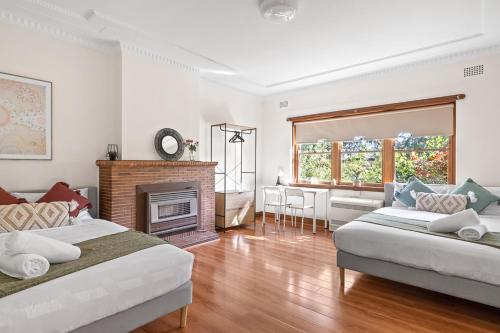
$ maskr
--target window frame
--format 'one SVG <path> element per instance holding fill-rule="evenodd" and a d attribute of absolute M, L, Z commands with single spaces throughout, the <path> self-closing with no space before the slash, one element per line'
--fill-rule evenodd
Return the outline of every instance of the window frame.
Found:
<path fill-rule="evenodd" d="M 386 139 L 382 140 L 382 184 L 363 184 L 357 187 L 341 182 L 341 162 L 342 146 L 340 142 L 332 142 L 332 150 L 331 163 L 332 179 L 336 180 L 336 185 L 327 184 L 323 181 L 323 186 L 309 183 L 299 179 L 299 160 L 298 145 L 296 142 L 296 124 L 302 122 L 322 120 L 344 117 L 352 117 L 370 114 L 388 112 L 393 112 L 417 108 L 453 104 L 453 134 L 449 136 L 448 151 L 448 173 L 447 171 L 448 184 L 455 184 L 456 180 L 456 102 L 465 98 L 465 94 L 457 94 L 448 96 L 405 102 L 373 106 L 356 109 L 336 111 L 310 115 L 288 118 L 287 121 L 292 121 L 292 142 L 293 154 L 292 159 L 293 181 L 292 185 L 346 189 L 351 189 L 371 191 L 383 191 L 384 183 L 394 182 L 395 178 L 395 155 L 396 151 L 394 143 L 396 139 Z"/>

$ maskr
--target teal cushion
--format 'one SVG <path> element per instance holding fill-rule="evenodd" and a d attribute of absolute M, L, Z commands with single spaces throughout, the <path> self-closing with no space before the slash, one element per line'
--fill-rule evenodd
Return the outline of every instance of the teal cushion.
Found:
<path fill-rule="evenodd" d="M 431 193 L 436 193 L 421 181 L 417 178 L 413 176 L 409 178 L 408 183 L 402 190 L 395 192 L 395 198 L 402 203 L 410 207 L 416 207 L 416 200 L 411 194 L 412 191 L 418 192 Z"/>
<path fill-rule="evenodd" d="M 483 210 L 489 205 L 494 202 L 500 200 L 500 198 L 490 192 L 483 187 L 479 185 L 469 178 L 461 185 L 451 192 L 453 194 L 462 194 L 467 196 L 469 192 L 473 192 L 475 197 L 475 202 L 472 202 L 469 197 L 468 200 L 467 209 L 472 208 L 478 213 L 479 213 Z"/>

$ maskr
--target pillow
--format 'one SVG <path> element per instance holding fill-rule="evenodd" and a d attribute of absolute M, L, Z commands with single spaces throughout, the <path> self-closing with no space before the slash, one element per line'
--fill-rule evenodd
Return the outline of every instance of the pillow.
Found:
<path fill-rule="evenodd" d="M 500 216 L 500 202 L 494 202 L 489 205 L 484 209 L 481 211 L 481 215 L 485 215 Z"/>
<path fill-rule="evenodd" d="M 397 200 L 410 207 L 416 207 L 416 198 L 415 193 L 419 192 L 428 193 L 434 193 L 434 191 L 427 186 L 416 177 L 411 177 L 409 180 L 407 185 L 400 191 L 396 191 L 394 195 Z"/>
<path fill-rule="evenodd" d="M 63 182 L 58 182 L 44 195 L 36 202 L 38 203 L 45 202 L 64 201 L 71 202 L 72 200 L 77 201 L 78 205 L 77 209 L 73 210 L 70 215 L 72 217 L 78 216 L 80 210 L 87 208 L 92 208 L 90 201 L 86 198 L 78 193 L 78 191 L 74 191 L 70 189 L 68 184 Z"/>
<path fill-rule="evenodd" d="M 35 202 L 41 198 L 45 193 L 45 192 L 40 193 L 34 192 L 12 192 L 12 196 L 13 195 L 18 198 L 24 198 L 28 203 Z"/>
<path fill-rule="evenodd" d="M 25 203 L 27 201 L 23 198 L 18 198 L 12 195 L 8 192 L 4 190 L 4 189 L 0 187 L 0 205 L 8 205 L 21 203 Z"/>
<path fill-rule="evenodd" d="M 470 178 L 461 185 L 451 192 L 451 194 L 460 194 L 465 195 L 472 196 L 467 205 L 467 208 L 472 208 L 478 213 L 479 213 L 492 203 L 497 202 L 500 198 L 476 183 Z"/>
<path fill-rule="evenodd" d="M 36 202 L 45 195 L 46 192 L 12 192 L 11 194 L 16 197 L 25 199 L 25 202 Z M 88 198 L 88 188 L 79 188 L 74 191 L 86 198 Z"/>
<path fill-rule="evenodd" d="M 70 214 L 71 208 L 74 208 L 70 202 L 60 201 L 61 202 L 41 203 L 26 203 L 7 205 L 0 205 L 0 232 L 9 232 L 17 230 L 23 230 L 44 229 L 65 226 L 70 224 Z"/>
<path fill-rule="evenodd" d="M 463 195 L 445 194 L 428 193 L 416 192 L 416 209 L 421 211 L 425 211 L 444 214 L 453 214 L 457 213 L 466 209 L 467 203 L 467 196 Z"/>

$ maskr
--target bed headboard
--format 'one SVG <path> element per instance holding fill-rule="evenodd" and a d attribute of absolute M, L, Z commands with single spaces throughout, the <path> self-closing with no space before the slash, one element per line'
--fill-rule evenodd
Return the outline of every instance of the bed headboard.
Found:
<path fill-rule="evenodd" d="M 394 183 L 384 183 L 385 207 L 392 206 L 395 187 L 397 185 Z M 432 189 L 438 193 L 446 193 L 446 191 L 454 188 L 458 185 L 441 184 L 437 185 L 429 184 L 428 186 Z M 494 194 L 500 197 L 500 187 L 489 187 L 485 186 L 485 188 Z M 500 206 L 500 200 L 499 203 Z"/>
<path fill-rule="evenodd" d="M 392 206 L 393 199 L 394 195 L 395 184 L 393 183 L 384 183 L 384 205 L 385 207 L 389 207 Z"/>
<path fill-rule="evenodd" d="M 93 206 L 89 210 L 90 215 L 95 218 L 98 218 L 98 192 L 97 187 L 93 186 L 81 186 L 77 188 L 74 189 L 78 189 L 87 188 L 88 190 L 88 198 L 92 205 Z M 26 193 L 45 193 L 49 190 L 46 189 L 44 190 L 32 190 L 14 191 L 11 192 L 21 193 L 19 194 Z"/>

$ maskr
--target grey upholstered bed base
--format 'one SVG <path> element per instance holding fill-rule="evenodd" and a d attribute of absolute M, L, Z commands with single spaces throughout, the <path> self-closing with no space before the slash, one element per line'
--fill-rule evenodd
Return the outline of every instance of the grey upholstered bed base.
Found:
<path fill-rule="evenodd" d="M 126 310 L 102 319 L 73 331 L 73 333 L 124 333 L 129 332 L 167 314 L 172 312 L 192 303 L 192 282 L 189 281 L 178 288 L 166 294 Z"/>
<path fill-rule="evenodd" d="M 485 304 L 500 308 L 500 286 L 493 285 L 468 279 L 440 274 L 434 271 L 420 269 L 380 260 L 355 255 L 338 250 L 337 255 L 337 265 L 338 267 L 352 270 L 387 279 L 430 290 Z"/>

